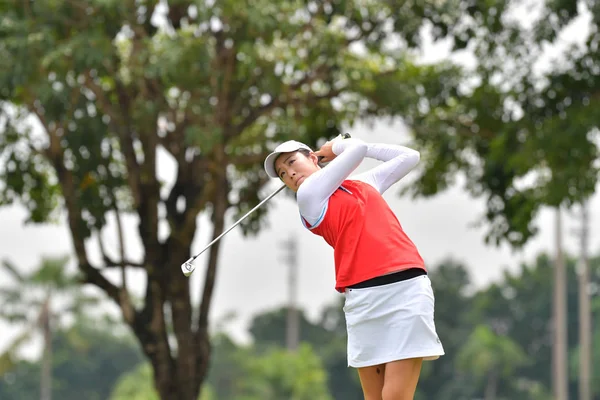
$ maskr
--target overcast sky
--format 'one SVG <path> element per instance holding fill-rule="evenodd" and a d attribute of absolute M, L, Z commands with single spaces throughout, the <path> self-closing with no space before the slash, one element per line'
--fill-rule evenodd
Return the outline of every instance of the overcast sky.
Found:
<path fill-rule="evenodd" d="M 312 317 L 317 316 L 322 307 L 341 296 L 334 291 L 333 252 L 322 239 L 304 230 L 299 220 L 296 206 L 290 198 L 280 194 L 272 200 L 272 209 L 269 215 L 269 226 L 253 239 L 243 239 L 240 230 L 234 230 L 224 238 L 212 311 L 213 322 L 234 309 L 240 318 L 228 325 L 228 329 L 237 339 L 246 340 L 245 328 L 248 320 L 255 313 L 283 305 L 287 298 L 287 269 L 281 262 L 284 252 L 280 245 L 282 239 L 296 234 L 300 243 L 299 304 Z M 471 198 L 458 186 L 432 199 L 414 200 L 396 196 L 403 182 L 390 189 L 385 195 L 406 231 L 416 244 L 429 267 L 448 257 L 463 261 L 468 268 L 476 285 L 480 286 L 500 277 L 504 268 L 515 269 L 520 262 L 532 260 L 539 251 L 553 251 L 554 239 L 554 212 L 545 209 L 536 220 L 541 229 L 540 234 L 526 246 L 522 253 L 514 253 L 505 246 L 499 248 L 486 246 L 484 242 L 484 229 L 470 226 L 479 220 L 484 210 L 483 200 Z M 23 268 L 30 268 L 38 263 L 41 255 L 60 255 L 71 252 L 71 245 L 66 225 L 24 226 L 25 212 L 18 206 L 0 208 L 0 258 L 7 258 Z M 392 127 L 381 124 L 372 129 L 364 126 L 355 127 L 350 132 L 354 136 L 370 142 L 381 142 L 407 144 L 407 137 L 398 126 Z M 600 237 L 595 227 L 600 226 L 600 195 L 595 195 L 590 202 L 591 251 L 599 251 Z M 572 216 L 566 215 L 565 228 L 567 251 L 578 252 L 578 242 L 572 231 L 580 225 Z M 134 221 L 128 220 L 128 255 L 137 258 L 141 251 Z M 209 242 L 210 226 L 200 217 L 199 231 L 193 249 L 198 250 Z M 205 258 L 197 260 L 199 267 L 190 280 L 196 299 L 201 287 Z M 165 157 L 161 157 L 158 174 L 164 179 L 171 180 L 174 173 L 173 164 Z M 578 20 L 567 33 L 567 38 L 583 38 L 588 29 Z M 443 57 L 443 49 L 429 47 L 422 59 L 432 61 Z M 143 274 L 131 274 L 133 289 L 140 294 L 144 290 Z M 16 328 L 0 325 L 3 332 L 16 333 Z M 179 265 L 166 266 L 175 274 L 181 273 Z M 0 349 L 5 345 L 7 336 L 3 334 L 0 340 Z M 115 249 L 116 240 L 107 236 L 107 241 Z M 375 164 L 365 161 L 360 171 Z M 469 58 L 465 57 L 463 61 L 469 63 Z M 274 181 L 273 190 L 278 186 Z"/>

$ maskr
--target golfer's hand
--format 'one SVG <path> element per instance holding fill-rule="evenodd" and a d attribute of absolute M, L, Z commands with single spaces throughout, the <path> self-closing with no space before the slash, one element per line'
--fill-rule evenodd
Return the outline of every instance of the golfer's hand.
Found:
<path fill-rule="evenodd" d="M 320 158 L 320 162 L 322 162 L 326 163 L 331 161 L 336 158 L 336 155 L 332 152 L 333 141 L 328 141 L 317 151 L 314 153 Z"/>

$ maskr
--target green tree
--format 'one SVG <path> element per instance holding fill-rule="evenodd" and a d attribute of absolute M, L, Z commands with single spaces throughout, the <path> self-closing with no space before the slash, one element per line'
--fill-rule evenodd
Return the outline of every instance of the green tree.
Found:
<path fill-rule="evenodd" d="M 300 342 L 309 344 L 318 354 L 327 373 L 327 384 L 332 397 L 336 399 L 353 400 L 359 400 L 363 398 L 361 387 L 355 369 L 348 368 L 347 360 L 345 319 L 342 308 L 343 304 L 338 300 L 325 306 L 319 319 L 314 322 L 309 321 L 302 310 L 300 310 Z M 286 306 L 277 309 L 258 314 L 251 320 L 249 330 L 253 338 L 255 349 L 260 352 L 273 348 L 286 348 Z"/>
<path fill-rule="evenodd" d="M 285 349 L 272 349 L 265 354 L 248 360 L 248 377 L 243 381 L 242 394 L 235 400 L 277 400 L 281 399 L 300 400 L 328 400 L 332 399 L 328 391 L 326 373 L 319 358 L 308 344 L 302 344 L 296 352 L 290 352 Z"/>
<path fill-rule="evenodd" d="M 467 371 L 474 375 L 477 379 L 485 381 L 484 400 L 496 400 L 498 388 L 500 378 L 512 377 L 517 368 L 526 364 L 527 360 L 525 353 L 520 347 L 509 338 L 505 336 L 498 335 L 491 330 L 488 326 L 479 325 L 467 339 L 465 343 L 457 357 L 457 364 L 463 371 Z"/>
<path fill-rule="evenodd" d="M 466 337 L 473 331 L 474 325 L 472 320 L 473 306 L 473 288 L 467 268 L 461 263 L 455 260 L 447 259 L 432 267 L 429 272 L 435 297 L 435 319 L 436 329 L 445 350 L 445 355 L 434 361 L 423 363 L 417 398 L 424 399 L 449 400 L 472 397 L 479 384 L 473 380 L 471 375 L 462 373 L 456 366 L 456 356 L 464 345 Z"/>
<path fill-rule="evenodd" d="M 208 252 L 199 311 L 191 304 L 189 283 L 178 268 L 189 256 L 198 225 L 198 213 L 205 212 L 210 218 L 213 238 L 223 231 L 227 210 L 239 215 L 257 203 L 267 178 L 260 165 L 272 142 L 293 137 L 314 146 L 321 139 L 335 136 L 343 124 L 385 116 L 400 117 L 423 95 L 436 105 L 457 89 L 458 75 L 451 66 L 417 66 L 411 58 L 420 45 L 422 27 L 431 22 L 436 39 L 452 36 L 462 11 L 450 4 L 429 1 L 414 7 L 403 2 L 373 1 L 226 1 L 157 0 L 125 1 L 60 0 L 27 2 L 12 0 L 1 2 L 0 47 L 0 155 L 4 166 L 0 171 L 0 205 L 20 201 L 29 211 L 28 221 L 39 223 L 53 220 L 64 209 L 76 257 L 84 282 L 97 286 L 120 307 L 125 321 L 132 328 L 152 366 L 160 398 L 172 400 L 196 398 L 208 370 L 210 353 L 208 323 L 217 270 L 219 242 Z M 130 214 L 136 217 L 143 254 L 136 258 L 125 248 L 120 216 Z M 147 283 L 143 302 L 137 307 L 130 298 L 126 269 L 141 268 Z M 159 158 L 164 155 L 177 166 L 173 182 L 161 182 L 158 177 Z M 241 226 L 246 234 L 258 230 L 269 207 L 262 208 Z M 116 221 L 117 249 L 108 249 L 103 240 L 109 219 Z M 92 260 L 85 242 L 92 239 L 102 251 L 101 263 Z M 103 270 L 119 268 L 121 280 L 108 280 Z"/>
<path fill-rule="evenodd" d="M 137 344 L 129 333 L 120 333 L 113 324 L 98 318 L 77 318 L 72 327 L 59 329 L 52 336 L 53 355 L 52 360 L 52 398 L 64 400 L 104 400 L 108 398 L 115 384 L 121 375 L 129 371 L 142 361 L 143 356 Z M 39 377 L 42 367 L 40 361 L 25 361 L 15 360 L 12 368 L 0 375 L 0 398 L 4 400 L 40 399 Z"/>
<path fill-rule="evenodd" d="M 552 361 L 552 308 L 553 274 L 554 262 L 547 254 L 540 254 L 533 262 L 523 264 L 513 273 L 506 272 L 501 280 L 477 292 L 474 297 L 472 320 L 490 326 L 494 331 L 511 339 L 525 351 L 529 363 L 518 368 L 514 375 L 520 379 L 523 387 L 543 388 L 550 393 L 552 386 L 550 368 Z M 568 348 L 570 354 L 577 350 L 578 343 L 578 289 L 576 273 L 576 261 L 571 257 L 567 257 Z M 501 381 L 498 396 L 516 398 L 520 395 L 510 383 L 515 378 L 509 378 Z M 590 261 L 592 273 L 591 285 L 597 287 L 600 283 L 600 259 L 594 256 Z M 577 397 L 577 382 L 572 379 L 569 389 L 569 396 L 573 398 Z M 600 314 L 595 310 L 591 320 L 596 320 Z"/>
<path fill-rule="evenodd" d="M 234 399 L 236 395 L 240 393 L 240 387 L 245 379 L 248 379 L 246 375 L 246 364 L 248 359 L 255 357 L 253 349 L 237 345 L 229 336 L 223 333 L 219 333 L 212 338 L 211 342 L 213 351 L 211 361 L 211 365 L 207 379 L 207 383 L 213 388 L 216 398 L 221 399 Z"/>
<path fill-rule="evenodd" d="M 286 343 L 287 307 L 284 306 L 279 308 L 256 315 L 250 322 L 249 331 L 255 341 L 255 345 L 261 348 L 267 348 L 272 346 L 285 347 Z M 319 324 L 312 323 L 307 319 L 303 310 L 299 310 L 299 323 L 300 341 L 310 343 L 313 348 L 320 349 L 324 347 L 333 339 L 334 335 Z"/>
<path fill-rule="evenodd" d="M 136 400 L 159 400 L 160 398 L 157 393 L 152 384 L 152 367 L 148 363 L 144 363 L 129 373 L 124 375 L 118 382 L 109 400 L 123 400 L 127 399 Z"/>
<path fill-rule="evenodd" d="M 83 291 L 77 275 L 70 274 L 67 270 L 68 257 L 60 258 L 43 258 L 39 266 L 28 273 L 20 273 L 17 267 L 8 261 L 4 261 L 2 265 L 4 271 L 13 279 L 8 285 L 5 281 L 0 288 L 0 317 L 11 323 L 17 323 L 24 325 L 22 331 L 8 346 L 4 353 L 0 354 L 1 375 L 13 366 L 18 352 L 26 342 L 33 338 L 37 333 L 41 334 L 43 341 L 43 350 L 40 379 L 40 399 L 45 400 L 50 400 L 52 396 L 53 332 L 63 326 L 66 318 L 80 315 L 90 307 L 98 304 L 99 298 L 87 294 Z"/>
<path fill-rule="evenodd" d="M 474 57 L 474 67 L 465 73 L 469 76 L 457 92 L 449 94 L 443 102 L 433 102 L 424 97 L 406 116 L 414 130 L 417 147 L 422 149 L 422 168 L 414 186 L 410 189 L 415 195 L 432 196 L 452 186 L 459 174 L 466 177 L 465 189 L 474 196 L 485 199 L 487 208 L 481 220 L 490 224 L 485 239 L 498 243 L 504 241 L 512 246 L 520 247 L 536 234 L 535 216 L 543 206 L 573 205 L 594 192 L 598 177 L 598 105 L 600 82 L 597 71 L 600 65 L 600 6 L 597 1 L 539 1 L 532 12 L 525 11 L 524 2 L 511 0 L 481 1 L 457 1 L 445 2 L 455 5 L 457 10 L 467 10 L 458 29 L 463 30 L 453 44 L 455 48 L 466 48 Z M 546 49 L 561 43 L 560 37 L 567 27 L 584 12 L 590 16 L 590 34 L 581 46 L 566 46 L 545 65 L 539 63 Z"/>
<path fill-rule="evenodd" d="M 143 363 L 134 370 L 122 376 L 117 383 L 115 389 L 108 400 L 159 400 L 160 398 L 156 390 L 153 385 L 152 369 L 151 365 L 147 363 Z M 217 400 L 210 385 L 206 385 L 198 400 Z"/>

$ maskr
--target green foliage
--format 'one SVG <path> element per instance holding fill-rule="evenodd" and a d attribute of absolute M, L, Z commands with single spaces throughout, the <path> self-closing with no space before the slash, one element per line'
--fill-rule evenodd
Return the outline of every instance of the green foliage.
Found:
<path fill-rule="evenodd" d="M 101 301 L 98 297 L 87 294 L 81 287 L 79 274 L 70 272 L 68 266 L 69 256 L 62 257 L 43 257 L 39 265 L 26 273 L 22 273 L 18 267 L 6 260 L 2 264 L 3 270 L 8 273 L 12 282 L 8 283 L 4 282 L 0 289 L 0 317 L 10 322 L 31 323 L 35 324 L 35 322 L 44 308 L 49 307 L 51 318 L 57 317 L 58 326 L 62 323 L 62 318 L 74 315 L 80 315 L 87 309 L 91 309 Z M 53 308 L 52 301 L 58 302 L 60 306 Z"/>
<path fill-rule="evenodd" d="M 299 399 L 310 398 L 310 394 L 327 400 L 326 374 L 321 365 L 321 361 L 308 345 L 303 345 L 297 353 L 290 353 L 282 346 L 274 346 L 266 351 L 261 351 L 254 347 L 239 346 L 223 335 L 218 335 L 214 341 L 214 361 L 208 379 L 208 383 L 214 390 L 216 398 L 226 398 L 239 400 L 277 399 L 282 398 Z"/>
<path fill-rule="evenodd" d="M 172 3 L 166 18 L 172 29 L 154 26 L 149 19 L 157 2 L 131 7 L 115 1 L 95 2 L 83 1 L 74 6 L 65 0 L 27 4 L 14 0 L 7 3 L 0 29 L 2 64 L 0 70 L 0 101 L 17 107 L 17 114 L 3 118 L 7 140 L 0 142 L 0 154 L 13 162 L 0 178 L 5 184 L 0 204 L 8 204 L 18 199 L 28 204 L 34 222 L 44 222 L 60 203 L 60 189 L 64 192 L 66 181 L 77 194 L 72 199 L 82 220 L 77 232 L 84 237 L 105 224 L 105 214 L 116 205 L 111 193 L 136 191 L 131 175 L 136 160 L 140 165 L 155 159 L 149 154 L 159 142 L 180 164 L 192 150 L 216 162 L 223 171 L 231 164 L 239 174 L 239 200 L 234 205 L 240 214 L 257 201 L 257 189 L 266 181 L 258 160 L 272 142 L 294 137 L 315 146 L 319 139 L 335 136 L 342 124 L 376 115 L 403 115 L 418 86 L 433 87 L 442 74 L 457 74 L 449 69 L 422 69 L 411 63 L 407 49 L 389 49 L 385 41 L 393 34 L 386 29 L 388 20 L 411 48 L 419 47 L 419 32 L 426 20 L 435 20 L 437 38 L 453 35 L 452 28 L 461 18 L 457 9 L 432 2 L 423 7 L 406 8 L 399 14 L 394 3 L 375 1 L 364 4 L 348 1 L 319 3 L 296 2 L 220 2 L 213 4 L 183 1 Z M 26 117 L 35 115 L 51 144 L 35 143 Z M 259 229 L 262 210 L 247 221 L 243 228 L 248 234 Z M 403 90 L 392 94 L 387 84 L 393 79 Z M 355 49 L 359 42 L 365 45 L 366 53 Z M 156 128 L 163 123 L 167 131 Z M 150 177 L 139 177 L 149 183 Z"/>
<path fill-rule="evenodd" d="M 234 342 L 225 334 L 218 334 L 212 338 L 211 344 L 213 353 L 211 365 L 207 379 L 208 385 L 213 388 L 217 398 L 234 399 L 241 391 L 242 380 L 246 379 L 246 360 L 254 357 L 254 352 L 250 349 L 239 346 Z"/>
<path fill-rule="evenodd" d="M 303 344 L 294 354 L 284 349 L 273 349 L 264 355 L 248 360 L 248 379 L 243 382 L 242 387 L 244 395 L 239 396 L 239 400 L 277 400 L 283 398 L 293 400 L 330 400 L 326 382 L 326 374 L 322 367 L 322 363 L 318 356 L 314 353 L 309 345 Z"/>
<path fill-rule="evenodd" d="M 506 273 L 503 279 L 476 294 L 473 300 L 474 306 L 473 320 L 484 323 L 495 331 L 509 338 L 520 346 L 525 352 L 530 362 L 516 369 L 514 376 L 520 377 L 523 382 L 518 385 L 523 388 L 540 385 L 550 392 L 552 387 L 550 368 L 552 364 L 552 331 L 553 261 L 548 255 L 542 254 L 530 265 L 524 264 L 514 273 Z M 567 258 L 567 294 L 568 314 L 567 329 L 569 354 L 578 347 L 578 287 L 575 267 L 576 263 L 573 258 Z M 590 281 L 593 286 L 600 284 L 600 260 L 596 257 L 591 260 L 591 273 Z M 509 389 L 515 377 L 510 377 L 500 382 L 499 396 L 517 396 Z M 570 382 L 570 396 L 576 397 L 577 382 Z M 596 320 L 597 309 L 591 319 Z"/>
<path fill-rule="evenodd" d="M 432 362 L 425 362 L 422 367 L 421 382 L 417 399 L 428 399 L 451 400 L 467 396 L 475 395 L 474 388 L 478 386 L 471 375 L 462 373 L 456 366 L 456 357 L 465 343 L 465 338 L 469 336 L 473 330 L 475 325 L 471 319 L 473 311 L 472 296 L 473 286 L 467 268 L 461 263 L 455 260 L 447 259 L 430 269 L 429 276 L 432 282 L 436 303 L 435 321 L 437 333 L 442 341 L 446 355 Z"/>
<path fill-rule="evenodd" d="M 152 369 L 150 365 L 145 362 L 133 371 L 120 378 L 110 398 L 112 400 L 122 400 L 126 399 L 139 400 L 159 400 L 159 397 L 152 385 Z"/>
<path fill-rule="evenodd" d="M 597 6 L 588 1 L 588 6 L 592 11 L 591 34 L 581 49 L 567 49 L 551 62 L 544 73 L 539 73 L 539 61 L 544 50 L 573 19 L 585 11 L 585 7 L 578 8 L 577 4 L 587 2 L 540 1 L 541 18 L 515 18 L 520 2 L 502 0 L 490 2 L 458 2 L 467 8 L 476 9 L 463 40 L 474 53 L 476 65 L 471 72 L 465 72 L 469 79 L 451 83 L 449 90 L 443 91 L 439 102 L 424 95 L 405 116 L 413 130 L 417 147 L 423 149 L 422 170 L 412 193 L 432 197 L 455 183 L 458 176 L 466 177 L 465 189 L 474 196 L 486 199 L 487 209 L 481 220 L 490 224 L 485 240 L 498 244 L 504 241 L 519 248 L 538 232 L 533 220 L 542 206 L 572 205 L 593 194 L 598 178 L 598 135 L 597 102 L 600 85 L 597 72 L 600 55 L 597 44 L 600 39 Z M 481 8 L 479 3 L 490 5 Z"/>
<path fill-rule="evenodd" d="M 142 355 L 137 346 L 129 336 L 117 335 L 112 327 L 106 325 L 105 321 L 80 319 L 69 329 L 56 332 L 52 345 L 54 353 L 52 363 L 53 378 L 52 383 L 52 392 L 53 398 L 68 400 L 82 399 L 99 400 L 107 399 L 117 381 L 121 375 L 132 369 L 142 361 Z M 0 374 L 0 398 L 4 400 L 15 400 L 39 398 L 39 390 L 40 362 L 17 361 L 11 370 Z"/>
<path fill-rule="evenodd" d="M 491 374 L 498 374 L 504 377 L 510 377 L 518 367 L 525 365 L 528 361 L 522 349 L 508 337 L 495 334 L 488 326 L 481 325 L 476 327 L 472 334 L 468 338 L 457 358 L 457 363 L 460 368 L 468 371 L 473 374 L 476 378 L 482 379 L 487 377 Z"/>
<path fill-rule="evenodd" d="M 327 372 L 327 385 L 330 393 L 335 394 L 336 398 L 342 398 L 348 400 L 362 400 L 362 392 L 356 372 L 347 366 L 347 353 L 345 343 L 346 334 L 345 319 L 342 309 L 342 303 L 334 302 L 323 309 L 320 319 L 316 323 L 308 320 L 303 311 L 299 309 L 299 336 L 300 342 L 310 345 L 319 355 Z M 250 323 L 249 331 L 253 338 L 255 351 L 261 354 L 273 348 L 285 348 L 286 341 L 287 307 L 283 307 L 275 310 L 265 312 L 254 317 Z M 343 302 L 343 298 L 339 299 Z"/>
<path fill-rule="evenodd" d="M 53 211 L 60 205 L 60 189 L 54 172 L 50 164 L 38 150 L 38 145 L 32 136 L 30 129 L 19 129 L 11 121 L 18 117 L 12 115 L 19 111 L 14 111 L 0 101 L 0 158 L 2 165 L 0 172 L 0 205 L 10 205 L 19 199 L 29 213 L 28 222 L 43 222 L 53 218 Z"/>
<path fill-rule="evenodd" d="M 143 363 L 134 370 L 122 376 L 117 383 L 110 397 L 106 397 L 110 400 L 159 400 L 160 398 L 153 386 L 152 368 L 149 364 Z M 205 385 L 202 390 L 201 394 L 197 400 L 217 400 L 210 385 Z"/>
<path fill-rule="evenodd" d="M 67 266 L 69 257 L 44 257 L 37 267 L 26 273 L 22 273 L 18 267 L 6 260 L 2 262 L 2 270 L 10 276 L 7 284 L 6 280 L 0 287 L 0 318 L 12 324 L 22 326 L 22 332 L 9 344 L 7 348 L 0 356 L 0 374 L 13 367 L 16 359 L 16 353 L 37 334 L 47 334 L 48 325 L 57 328 L 64 327 L 65 319 L 69 317 L 80 316 L 86 311 L 92 310 L 94 306 L 99 305 L 100 299 L 84 292 L 81 288 L 78 275 L 68 272 Z"/>
<path fill-rule="evenodd" d="M 215 363 L 212 367 L 208 382 L 203 388 L 199 400 L 211 400 L 225 398 L 233 400 L 267 400 L 271 399 L 310 400 L 330 400 L 326 383 L 326 375 L 319 358 L 308 345 L 303 345 L 295 354 L 281 348 L 274 348 L 265 353 L 259 354 L 249 348 L 237 347 L 227 336 L 219 335 L 215 341 Z M 159 399 L 156 391 L 152 385 L 152 370 L 149 364 L 144 364 L 120 379 L 109 400 L 139 399 L 148 400 Z"/>
<path fill-rule="evenodd" d="M 260 349 L 262 349 L 274 346 L 285 347 L 286 341 L 287 307 L 282 307 L 275 310 L 258 315 L 250 322 L 249 332 L 256 340 L 255 345 Z M 301 340 L 311 344 L 311 346 L 317 349 L 323 349 L 335 336 L 321 325 L 312 323 L 308 320 L 302 310 L 298 310 L 299 316 L 299 331 L 301 336 Z"/>

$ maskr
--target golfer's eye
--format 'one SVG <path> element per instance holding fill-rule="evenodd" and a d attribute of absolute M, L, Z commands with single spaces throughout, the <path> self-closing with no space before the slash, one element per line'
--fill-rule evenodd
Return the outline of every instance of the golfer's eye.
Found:
<path fill-rule="evenodd" d="M 284 178 L 283 177 L 285 173 L 286 172 L 281 172 L 280 177 L 280 178 Z"/>

